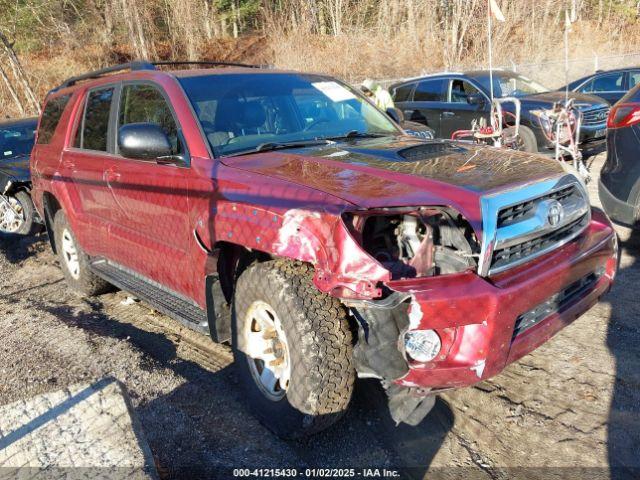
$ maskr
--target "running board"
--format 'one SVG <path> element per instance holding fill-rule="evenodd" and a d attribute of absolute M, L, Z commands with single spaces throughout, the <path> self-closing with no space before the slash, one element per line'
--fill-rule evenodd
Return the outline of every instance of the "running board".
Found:
<path fill-rule="evenodd" d="M 91 263 L 91 269 L 95 274 L 117 287 L 134 295 L 149 304 L 155 309 L 167 315 L 188 327 L 202 333 L 209 334 L 208 321 L 206 312 L 194 303 L 157 283 L 121 266 L 112 263 L 104 259 L 94 259 Z"/>

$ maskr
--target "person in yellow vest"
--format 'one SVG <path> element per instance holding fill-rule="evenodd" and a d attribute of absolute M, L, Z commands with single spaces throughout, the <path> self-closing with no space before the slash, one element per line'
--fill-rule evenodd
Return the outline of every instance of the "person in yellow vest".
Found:
<path fill-rule="evenodd" d="M 369 97 L 380 110 L 385 111 L 389 108 L 394 108 L 395 106 L 393 101 L 389 92 L 376 82 L 370 79 L 366 79 L 361 85 L 361 89 L 365 95 Z"/>

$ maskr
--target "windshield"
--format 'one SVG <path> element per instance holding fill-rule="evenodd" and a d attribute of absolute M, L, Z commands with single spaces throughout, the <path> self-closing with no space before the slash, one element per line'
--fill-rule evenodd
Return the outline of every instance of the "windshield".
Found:
<path fill-rule="evenodd" d="M 333 79 L 321 76 L 298 74 L 251 73 L 247 74 L 223 74 L 187 77 L 179 79 L 194 108 L 206 136 L 217 157 L 252 151 L 265 144 L 300 142 L 329 139 L 337 137 L 363 135 L 395 135 L 401 133 L 386 115 L 373 106 L 356 91 Z"/>
<path fill-rule="evenodd" d="M 0 161 L 22 155 L 29 155 L 33 147 L 35 134 L 36 124 L 32 123 L 9 126 L 0 126 Z"/>
<path fill-rule="evenodd" d="M 548 92 L 549 89 L 534 81 L 518 74 L 506 72 L 494 72 L 493 77 L 494 97 L 520 97 L 535 94 Z M 487 72 L 481 76 L 475 78 L 489 93 L 490 87 L 489 76 Z"/>

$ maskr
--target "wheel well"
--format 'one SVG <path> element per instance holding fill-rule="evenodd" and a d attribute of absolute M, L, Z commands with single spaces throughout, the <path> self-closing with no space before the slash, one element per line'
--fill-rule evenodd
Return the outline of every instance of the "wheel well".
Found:
<path fill-rule="evenodd" d="M 216 273 L 209 274 L 206 279 L 206 297 L 210 334 L 216 342 L 224 342 L 231 340 L 231 304 L 237 279 L 248 266 L 255 262 L 263 262 L 273 259 L 273 255 L 257 250 L 250 250 L 242 246 L 227 242 L 217 242 L 211 256 L 216 262 Z"/>
<path fill-rule="evenodd" d="M 54 195 L 49 192 L 44 192 L 43 197 L 44 221 L 48 234 L 51 247 L 54 253 L 57 253 L 57 249 L 55 243 L 55 237 L 53 233 L 53 222 L 55 215 L 61 208 L 60 204 Z"/>

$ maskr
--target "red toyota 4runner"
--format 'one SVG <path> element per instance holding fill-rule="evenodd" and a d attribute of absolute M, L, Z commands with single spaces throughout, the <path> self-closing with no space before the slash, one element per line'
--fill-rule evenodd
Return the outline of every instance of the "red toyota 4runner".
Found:
<path fill-rule="evenodd" d="M 186 70 L 173 66 L 136 62 L 70 79 L 48 95 L 32 156 L 33 197 L 70 286 L 87 295 L 100 294 L 112 284 L 132 293 L 166 314 L 233 347 L 239 379 L 254 413 L 279 436 L 292 437 L 313 433 L 333 423 L 348 407 L 356 376 L 379 378 L 388 395 L 392 418 L 414 425 L 433 407 L 435 392 L 481 382 L 537 347 L 592 306 L 610 288 L 617 269 L 617 239 L 604 213 L 591 209 L 583 183 L 561 163 L 540 156 L 467 144 L 411 138 L 355 90 L 327 76 L 236 66 Z"/>

